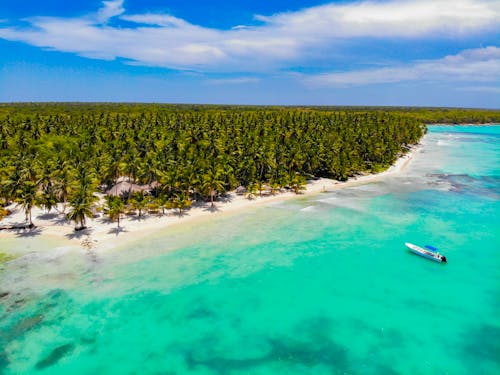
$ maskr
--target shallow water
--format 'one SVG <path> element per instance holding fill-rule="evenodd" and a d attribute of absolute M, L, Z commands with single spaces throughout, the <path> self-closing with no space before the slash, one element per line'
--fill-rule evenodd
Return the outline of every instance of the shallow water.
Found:
<path fill-rule="evenodd" d="M 166 230 L 152 238 L 107 253 L 86 256 L 58 249 L 11 262 L 0 273 L 0 291 L 11 292 L 0 300 L 0 373 L 84 374 L 499 374 L 500 366 L 500 127 L 466 127 L 432 126 L 422 148 L 405 173 L 371 184 L 277 203 L 216 220 Z M 407 252 L 405 242 L 437 245 L 449 260 L 447 265 L 438 264 Z M 34 245 L 33 239 L 20 239 L 15 243 L 0 242 L 0 247 Z"/>

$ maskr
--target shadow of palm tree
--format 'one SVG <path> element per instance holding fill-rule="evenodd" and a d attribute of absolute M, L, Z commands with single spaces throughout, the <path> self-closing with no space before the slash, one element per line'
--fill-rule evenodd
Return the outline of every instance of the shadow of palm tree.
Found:
<path fill-rule="evenodd" d="M 218 201 L 225 203 L 228 203 L 233 201 L 234 200 L 234 196 L 230 194 L 228 194 L 218 197 Z"/>
<path fill-rule="evenodd" d="M 76 231 L 72 231 L 74 232 L 65 235 L 67 238 L 72 239 L 80 239 L 83 237 L 89 236 L 93 231 L 93 229 L 91 228 L 87 228 L 82 230 Z"/>
<path fill-rule="evenodd" d="M 149 216 L 152 217 L 167 217 L 169 216 L 169 212 L 168 211 L 164 211 L 166 212 L 164 213 L 160 211 L 158 213 L 152 214 L 150 212 Z"/>
<path fill-rule="evenodd" d="M 112 228 L 106 233 L 111 234 L 115 234 L 116 236 L 120 235 L 118 234 L 124 232 L 129 232 L 123 227 L 115 227 L 113 228 Z"/>
<path fill-rule="evenodd" d="M 16 236 L 19 237 L 25 237 L 23 238 L 30 237 L 34 237 L 42 234 L 42 230 L 41 228 L 33 227 L 35 228 L 27 229 L 23 229 L 17 230 Z"/>
<path fill-rule="evenodd" d="M 207 202 L 203 201 L 193 201 L 193 202 L 190 208 L 198 208 L 207 206 Z"/>
<path fill-rule="evenodd" d="M 131 221 L 139 221 L 139 222 L 143 221 L 147 219 L 148 218 L 144 215 L 138 216 L 139 215 L 135 216 L 132 216 L 127 218 Z"/>
<path fill-rule="evenodd" d="M 213 206 L 209 206 L 205 208 L 204 207 L 204 211 L 213 212 L 218 212 L 221 210 L 215 205 Z"/>
<path fill-rule="evenodd" d="M 65 216 L 57 216 L 52 220 L 51 221 L 56 225 L 63 225 L 68 224 L 69 221 L 67 220 Z"/>
<path fill-rule="evenodd" d="M 179 217 L 180 218 L 187 216 L 189 216 L 189 214 L 187 210 L 184 210 L 180 212 L 178 211 L 172 212 L 172 215 L 175 216 Z"/>
<path fill-rule="evenodd" d="M 103 224 L 108 224 L 113 222 L 108 216 L 104 216 L 99 218 L 94 219 L 95 222 Z"/>
<path fill-rule="evenodd" d="M 47 212 L 42 214 L 41 214 L 36 217 L 37 219 L 44 220 L 51 220 L 60 216 L 59 215 L 57 212 Z"/>

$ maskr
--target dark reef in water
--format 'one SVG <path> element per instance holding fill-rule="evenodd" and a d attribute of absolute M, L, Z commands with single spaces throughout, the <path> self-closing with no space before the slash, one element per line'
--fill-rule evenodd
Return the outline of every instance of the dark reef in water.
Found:
<path fill-rule="evenodd" d="M 39 370 L 52 366 L 58 362 L 65 356 L 75 348 L 74 344 L 66 344 L 57 347 L 51 351 L 49 355 L 40 361 L 36 364 L 35 368 Z"/>
<path fill-rule="evenodd" d="M 221 374 L 228 374 L 234 371 L 249 371 L 253 368 L 272 363 L 282 362 L 309 367 L 320 365 L 327 367 L 334 373 L 341 371 L 347 371 L 351 365 L 347 355 L 347 349 L 333 340 L 328 334 L 331 323 L 330 319 L 322 317 L 305 321 L 299 327 L 302 335 L 307 335 L 302 339 L 294 339 L 294 335 L 283 337 L 271 337 L 267 338 L 270 348 L 267 354 L 259 357 L 242 359 L 226 358 L 220 356 L 216 356 L 206 359 L 197 359 L 195 353 L 189 350 L 186 354 L 186 361 L 189 367 L 204 366 L 216 373 Z"/>
<path fill-rule="evenodd" d="M 8 366 L 10 362 L 6 352 L 2 350 L 0 350 L 0 375 L 4 373 L 5 370 Z"/>
<path fill-rule="evenodd" d="M 472 363 L 482 363 L 485 361 L 491 361 L 500 366 L 500 327 L 487 324 L 483 324 L 467 332 L 463 335 L 465 344 L 463 348 L 463 355 L 467 357 L 472 357 L 473 359 Z M 476 373 L 480 373 L 479 369 L 476 369 Z"/>
<path fill-rule="evenodd" d="M 37 326 L 44 320 L 44 317 L 41 313 L 36 315 L 30 316 L 22 319 L 13 327 L 10 330 L 11 333 L 9 338 L 14 339 L 18 338 Z"/>
<path fill-rule="evenodd" d="M 466 174 L 429 174 L 428 176 L 436 179 L 438 183 L 446 183 L 450 185 L 450 191 L 463 194 L 469 194 L 478 195 L 492 199 L 500 199 L 500 193 L 499 189 L 500 183 L 500 177 L 496 176 L 473 176 Z"/>

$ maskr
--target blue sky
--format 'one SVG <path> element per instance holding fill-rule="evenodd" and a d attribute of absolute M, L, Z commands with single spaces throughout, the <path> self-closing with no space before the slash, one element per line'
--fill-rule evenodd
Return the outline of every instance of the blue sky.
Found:
<path fill-rule="evenodd" d="M 469 0 L 299 1 L 223 0 L 201 1 L 161 0 L 90 0 L 84 1 L 40 0 L 2 0 L 0 6 L 0 101 L 114 101 L 196 103 L 321 105 L 382 105 L 451 106 L 500 108 L 500 2 L 496 0 Z"/>

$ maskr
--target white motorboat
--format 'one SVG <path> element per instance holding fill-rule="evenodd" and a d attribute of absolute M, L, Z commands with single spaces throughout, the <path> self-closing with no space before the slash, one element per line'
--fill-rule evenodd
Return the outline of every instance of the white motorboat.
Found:
<path fill-rule="evenodd" d="M 428 259 L 436 261 L 437 262 L 444 263 L 448 262 L 445 256 L 436 251 L 437 249 L 433 251 L 428 250 L 415 245 L 410 243 L 405 243 L 406 246 L 414 253 Z M 428 248 L 434 249 L 436 249 L 429 246 Z"/>

